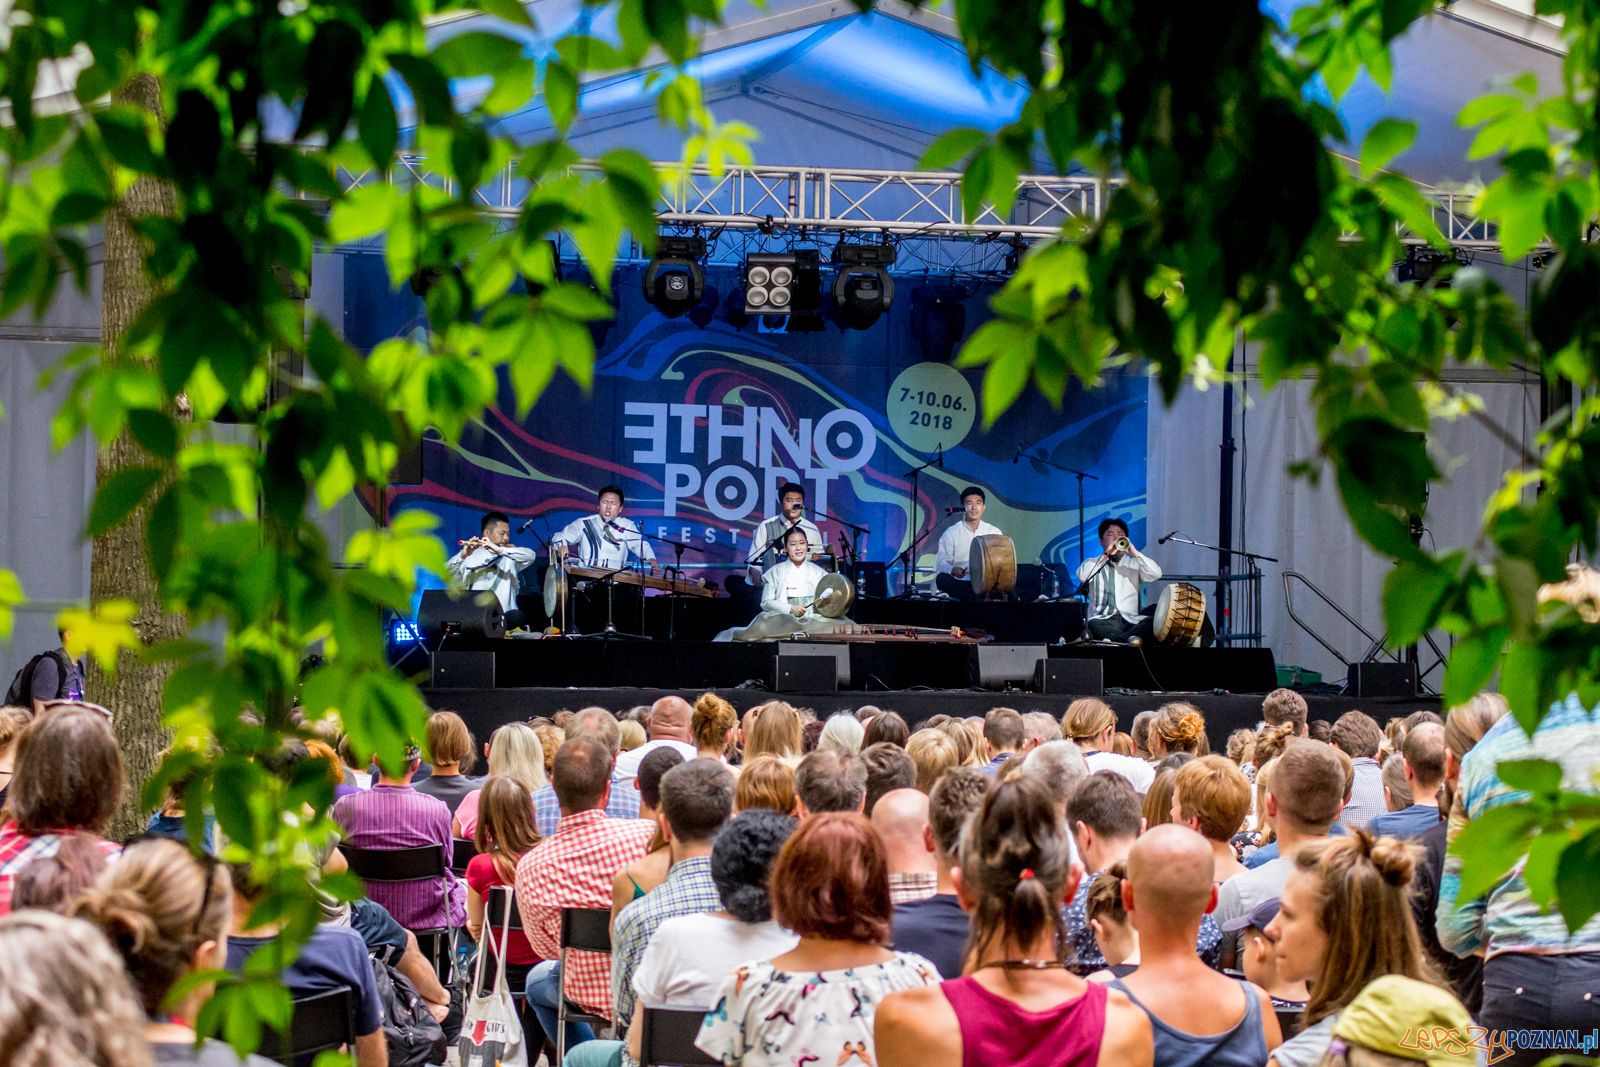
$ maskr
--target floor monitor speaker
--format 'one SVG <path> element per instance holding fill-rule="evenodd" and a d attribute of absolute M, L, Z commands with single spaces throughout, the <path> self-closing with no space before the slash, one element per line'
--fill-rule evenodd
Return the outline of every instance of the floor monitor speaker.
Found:
<path fill-rule="evenodd" d="M 495 689 L 495 654 L 491 651 L 441 651 L 432 654 L 432 688 Z"/>
<path fill-rule="evenodd" d="M 1098 659 L 1043 659 L 1038 665 L 1034 678 L 1034 690 L 1038 692 L 1079 696 L 1099 696 L 1103 694 L 1103 662 Z"/>

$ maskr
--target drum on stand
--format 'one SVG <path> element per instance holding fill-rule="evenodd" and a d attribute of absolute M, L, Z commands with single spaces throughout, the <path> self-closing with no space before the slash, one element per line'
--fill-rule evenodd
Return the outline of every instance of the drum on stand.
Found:
<path fill-rule="evenodd" d="M 821 617 L 832 619 L 842 619 L 848 612 L 853 602 L 855 594 L 854 587 L 843 574 L 826 574 L 817 584 L 812 610 Z"/>
<path fill-rule="evenodd" d="M 977 595 L 1010 594 L 1016 585 L 1017 569 L 1015 546 L 1011 538 L 1002 534 L 988 534 L 973 537 L 969 554 L 969 574 L 973 590 Z"/>
<path fill-rule="evenodd" d="M 1207 603 L 1205 593 L 1193 584 L 1179 582 L 1167 586 L 1161 593 L 1153 618 L 1153 634 L 1156 642 L 1163 645 L 1176 646 L 1194 644 L 1199 637 L 1205 619 Z"/>

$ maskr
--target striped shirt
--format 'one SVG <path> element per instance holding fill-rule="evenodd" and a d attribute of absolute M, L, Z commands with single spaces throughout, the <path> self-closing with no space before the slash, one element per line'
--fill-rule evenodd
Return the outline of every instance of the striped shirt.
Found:
<path fill-rule="evenodd" d="M 657 828 L 653 821 L 610 819 L 602 809 L 592 809 L 563 817 L 557 830 L 522 857 L 515 872 L 515 897 L 529 944 L 540 959 L 560 959 L 560 918 L 562 907 L 611 908 L 612 886 L 617 870 L 643 856 Z M 609 955 L 575 950 L 569 953 L 562 984 L 566 996 L 588 1011 L 612 1018 L 611 969 Z"/>
<path fill-rule="evenodd" d="M 443 883 L 428 881 L 367 884 L 367 896 L 384 907 L 401 926 L 411 930 L 466 926 L 465 887 L 447 867 L 452 852 L 451 813 L 445 802 L 414 790 L 410 785 L 377 784 L 365 791 L 338 799 L 331 812 L 343 830 L 342 843 L 359 849 L 390 850 L 436 845 L 443 848 L 447 866 Z"/>
<path fill-rule="evenodd" d="M 1442 946 L 1461 958 L 1483 949 L 1489 958 L 1504 952 L 1567 954 L 1600 952 L 1600 915 L 1569 935 L 1559 908 L 1542 915 L 1521 873 L 1526 856 L 1513 869 L 1513 873 L 1476 901 L 1459 901 L 1463 858 L 1452 853 L 1446 855 L 1436 916 L 1437 933 Z M 1563 767 L 1563 790 L 1596 795 L 1595 768 L 1600 766 L 1600 716 L 1583 708 L 1575 694 L 1552 706 L 1531 740 L 1510 714 L 1492 726 L 1462 761 L 1457 800 L 1469 821 L 1500 805 L 1528 800 L 1529 792 L 1509 788 L 1495 772 L 1501 761 L 1536 759 L 1557 762 Z"/>
<path fill-rule="evenodd" d="M 0 916 L 9 913 L 14 881 L 23 869 L 36 860 L 55 856 L 63 842 L 74 835 L 74 831 L 50 832 L 38 835 L 30 835 L 20 832 L 14 819 L 0 826 Z M 109 860 L 120 855 L 121 846 L 86 832 L 82 834 L 91 840 Z"/>

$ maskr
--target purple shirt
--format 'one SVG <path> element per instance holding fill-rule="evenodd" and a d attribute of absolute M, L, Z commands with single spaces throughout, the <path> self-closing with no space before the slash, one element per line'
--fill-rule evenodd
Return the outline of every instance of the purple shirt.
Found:
<path fill-rule="evenodd" d="M 344 831 L 342 843 L 361 849 L 397 849 L 433 845 L 443 847 L 446 867 L 443 889 L 436 882 L 368 883 L 367 896 L 384 907 L 400 925 L 410 930 L 466 925 L 465 888 L 448 868 L 451 851 L 451 812 L 442 800 L 415 791 L 410 785 L 389 785 L 378 783 L 369 790 L 338 799 L 333 806 L 332 815 Z"/>

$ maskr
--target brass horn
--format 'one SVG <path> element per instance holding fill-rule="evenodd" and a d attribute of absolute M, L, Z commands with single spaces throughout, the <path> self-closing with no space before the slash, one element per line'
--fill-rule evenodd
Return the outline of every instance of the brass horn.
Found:
<path fill-rule="evenodd" d="M 1114 543 L 1111 550 L 1116 553 L 1125 555 L 1132 554 L 1133 550 L 1129 539 L 1125 536 L 1118 538 Z"/>

